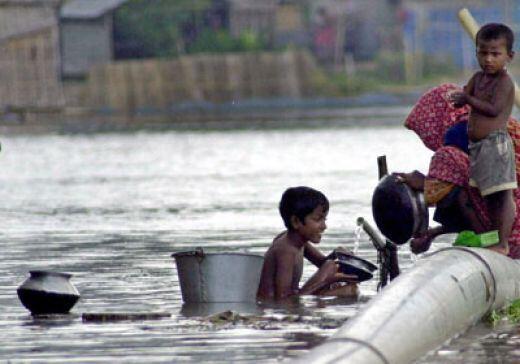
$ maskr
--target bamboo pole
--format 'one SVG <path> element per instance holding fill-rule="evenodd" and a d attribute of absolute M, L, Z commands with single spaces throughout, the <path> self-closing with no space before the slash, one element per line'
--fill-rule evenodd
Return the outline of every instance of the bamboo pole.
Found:
<path fill-rule="evenodd" d="M 467 8 L 462 8 L 458 13 L 458 17 L 461 24 L 471 38 L 475 41 L 477 33 L 480 27 Z M 519 87 L 516 82 L 514 82 L 515 90 L 515 103 L 517 107 L 520 107 L 520 91 Z"/>
<path fill-rule="evenodd" d="M 378 169 L 379 180 L 381 179 L 388 174 L 388 170 L 386 158 L 386 155 L 382 155 L 377 157 Z"/>

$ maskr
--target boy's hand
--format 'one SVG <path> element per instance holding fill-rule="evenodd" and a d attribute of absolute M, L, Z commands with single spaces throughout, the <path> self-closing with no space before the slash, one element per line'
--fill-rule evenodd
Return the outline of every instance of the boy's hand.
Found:
<path fill-rule="evenodd" d="M 464 92 L 460 92 L 456 91 L 458 92 L 452 92 L 449 96 L 450 101 L 453 103 L 454 107 L 459 108 L 467 104 L 468 102 L 467 98 L 467 94 Z"/>

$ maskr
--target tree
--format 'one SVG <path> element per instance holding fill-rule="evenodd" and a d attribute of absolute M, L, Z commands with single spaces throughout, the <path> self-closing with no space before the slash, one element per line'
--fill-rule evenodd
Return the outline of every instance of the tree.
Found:
<path fill-rule="evenodd" d="M 159 57 L 169 57 L 184 53 L 186 48 L 186 44 L 194 41 L 197 37 L 198 29 L 202 24 L 204 15 L 212 6 L 212 0 L 130 0 L 117 10 L 114 17 L 114 46 L 116 59 Z"/>

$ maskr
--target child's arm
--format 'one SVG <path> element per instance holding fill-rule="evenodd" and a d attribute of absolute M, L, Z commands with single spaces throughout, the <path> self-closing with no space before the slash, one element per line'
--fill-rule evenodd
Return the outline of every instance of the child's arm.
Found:
<path fill-rule="evenodd" d="M 308 260 L 314 265 L 320 268 L 327 259 L 327 258 L 322 252 L 311 244 L 312 243 L 307 242 L 304 247 L 304 257 Z"/>
<path fill-rule="evenodd" d="M 475 110 L 481 114 L 488 117 L 496 117 L 506 108 L 510 98 L 511 92 L 514 92 L 514 86 L 512 81 L 507 75 L 503 75 L 498 82 L 496 89 L 495 96 L 492 102 L 486 101 L 473 96 L 470 92 L 466 91 L 462 93 L 455 93 L 451 95 L 455 105 L 462 105 L 468 104 Z"/>
<path fill-rule="evenodd" d="M 475 80 L 478 76 L 479 78 L 479 73 L 475 73 L 472 77 L 468 82 L 468 83 L 465 87 L 464 85 L 463 91 L 452 92 L 449 97 L 450 99 L 453 103 L 456 108 L 458 108 L 462 107 L 468 103 L 467 100 L 467 96 L 473 96 L 474 94 L 473 90 L 474 91 Z"/>

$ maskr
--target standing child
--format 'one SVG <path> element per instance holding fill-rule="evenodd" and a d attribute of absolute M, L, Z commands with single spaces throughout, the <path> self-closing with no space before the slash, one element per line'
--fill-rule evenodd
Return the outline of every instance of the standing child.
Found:
<path fill-rule="evenodd" d="M 513 46 L 514 36 L 510 28 L 505 25 L 496 23 L 491 23 L 483 26 L 476 35 L 476 55 L 481 71 L 474 74 L 462 92 L 452 93 L 451 98 L 457 108 L 466 105 L 471 106 L 468 128 L 470 159 L 470 185 L 478 187 L 487 204 L 493 226 L 499 233 L 499 244 L 491 248 L 501 253 L 509 254 L 508 240 L 516 212 L 513 196 L 513 190 L 517 188 L 514 151 L 511 139 L 506 128 L 513 106 L 515 90 L 514 84 L 506 71 L 506 66 L 514 58 Z"/>
<path fill-rule="evenodd" d="M 275 237 L 271 246 L 266 253 L 257 295 L 260 300 L 281 300 L 293 295 L 317 294 L 357 296 L 356 276 L 346 275 L 338 272 L 338 266 L 334 261 L 329 259 L 311 244 L 319 244 L 323 233 L 327 227 L 325 223 L 329 207 L 329 203 L 326 197 L 320 192 L 311 188 L 302 186 L 287 189 L 283 194 L 279 206 L 279 210 L 287 230 Z M 299 284 L 303 271 L 304 257 L 320 269 L 299 289 Z M 349 282 L 344 285 L 340 282 Z"/>

